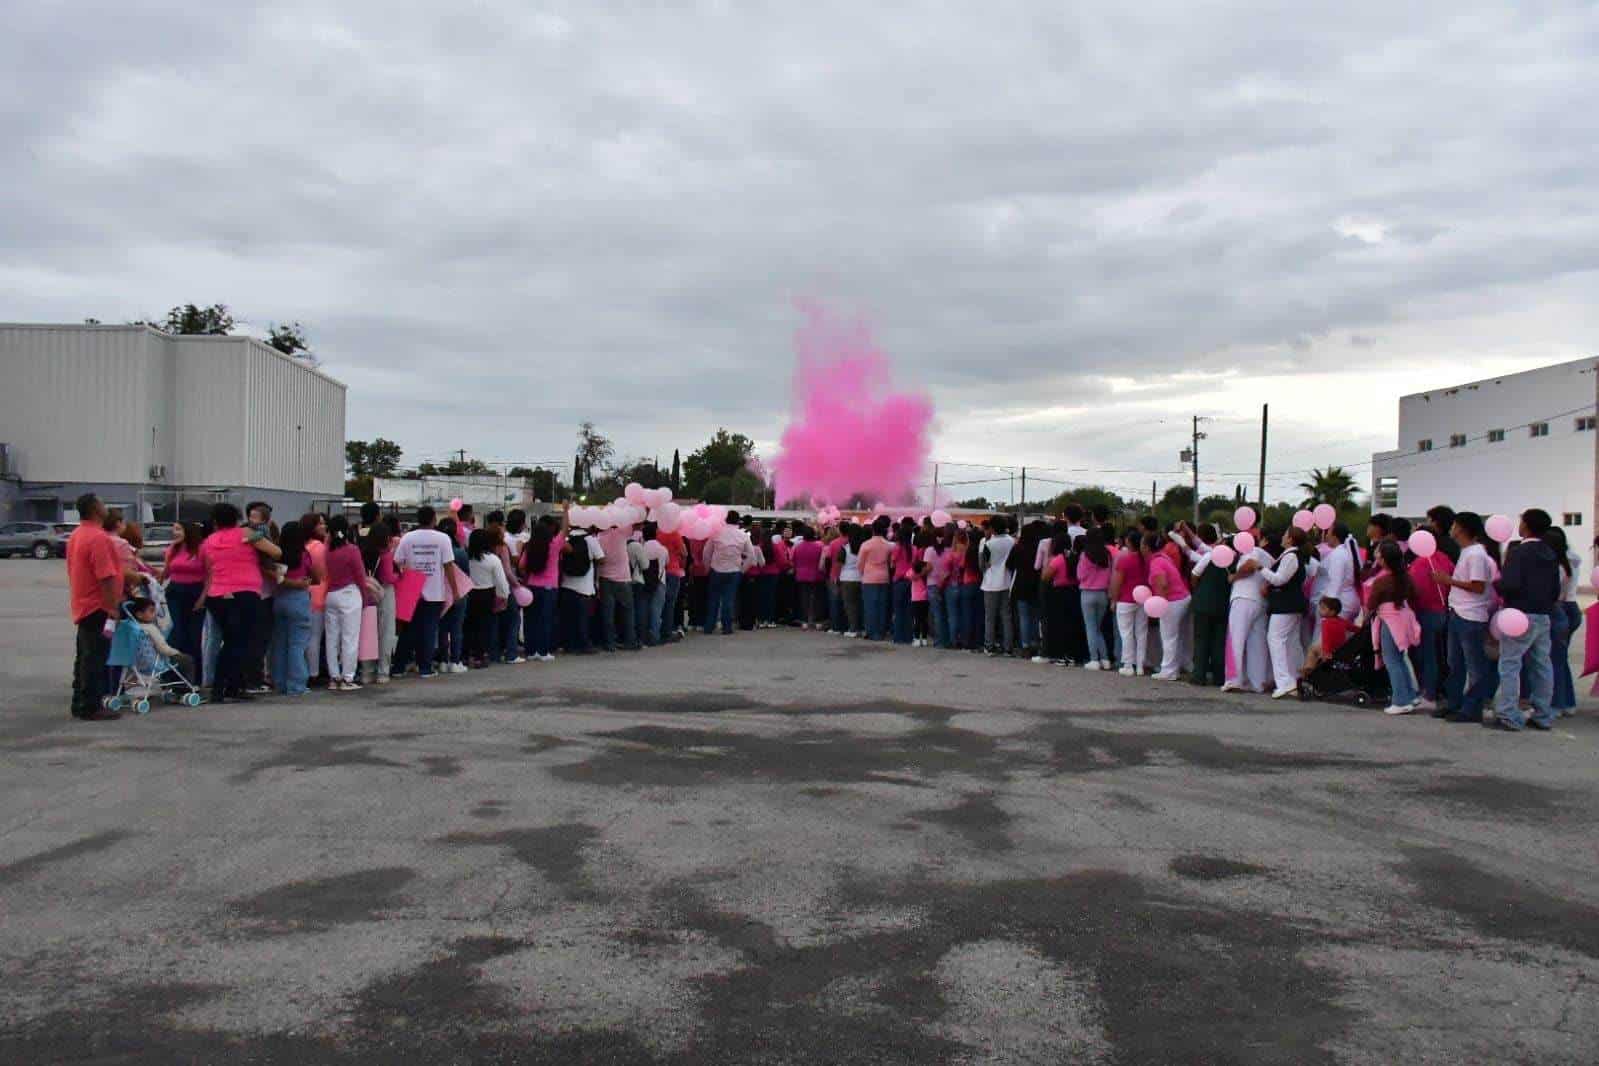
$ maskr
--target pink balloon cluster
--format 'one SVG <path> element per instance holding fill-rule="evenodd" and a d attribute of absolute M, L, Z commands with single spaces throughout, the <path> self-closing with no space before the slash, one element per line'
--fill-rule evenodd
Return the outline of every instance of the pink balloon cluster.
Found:
<path fill-rule="evenodd" d="M 1142 606 L 1147 617 L 1158 620 L 1168 613 L 1171 603 L 1165 598 L 1158 595 L 1150 595 L 1143 601 Z"/>
<path fill-rule="evenodd" d="M 1312 514 L 1315 525 L 1320 529 L 1324 531 L 1330 530 L 1337 520 L 1337 511 L 1331 504 L 1323 503 L 1318 505 L 1313 509 Z"/>
<path fill-rule="evenodd" d="M 1252 534 L 1245 532 L 1240 532 L 1233 537 L 1233 548 L 1239 555 L 1247 555 L 1255 549 L 1256 541 Z"/>
<path fill-rule="evenodd" d="M 1142 605 L 1152 596 L 1152 590 L 1147 586 L 1142 584 L 1135 587 L 1131 593 L 1133 601 L 1137 604 Z"/>
<path fill-rule="evenodd" d="M 950 524 L 951 520 L 951 515 L 946 511 L 941 509 L 933 511 L 930 517 L 933 524 L 938 527 L 942 528 Z"/>

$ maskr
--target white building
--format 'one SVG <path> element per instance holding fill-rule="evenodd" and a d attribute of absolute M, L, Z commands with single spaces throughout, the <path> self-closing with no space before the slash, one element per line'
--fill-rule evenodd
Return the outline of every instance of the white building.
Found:
<path fill-rule="evenodd" d="M 382 506 L 410 509 L 426 504 L 441 508 L 453 499 L 459 498 L 480 514 L 496 509 L 529 508 L 536 502 L 531 479 L 501 475 L 430 475 L 416 478 L 374 477 L 373 499 Z"/>
<path fill-rule="evenodd" d="M 1481 513 L 1515 515 L 1533 506 L 1547 510 L 1580 552 L 1593 542 L 1599 495 L 1596 474 L 1599 433 L 1595 432 L 1599 383 L 1599 359 L 1586 359 L 1400 397 L 1397 448 L 1373 454 L 1372 510 L 1417 519 L 1438 503 Z"/>
<path fill-rule="evenodd" d="M 90 490 L 143 522 L 198 517 L 216 500 L 267 500 L 281 518 L 341 500 L 344 486 L 345 385 L 257 340 L 241 336 L 173 336 L 143 325 L 0 325 L 0 459 L 4 465 L 0 509 L 9 519 L 73 520 L 75 497 Z"/>

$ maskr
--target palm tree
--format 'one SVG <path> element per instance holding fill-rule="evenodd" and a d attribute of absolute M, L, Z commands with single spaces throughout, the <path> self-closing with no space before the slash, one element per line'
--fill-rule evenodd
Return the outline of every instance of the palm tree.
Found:
<path fill-rule="evenodd" d="M 1299 487 L 1309 495 L 1300 506 L 1310 508 L 1322 503 L 1327 503 L 1340 510 L 1353 504 L 1357 486 L 1353 477 L 1341 467 L 1330 466 L 1323 470 L 1312 468 L 1310 480 L 1300 483 Z"/>

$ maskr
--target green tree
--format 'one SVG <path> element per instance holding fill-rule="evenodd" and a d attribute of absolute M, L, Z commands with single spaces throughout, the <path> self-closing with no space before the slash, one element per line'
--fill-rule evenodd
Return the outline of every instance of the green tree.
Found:
<path fill-rule="evenodd" d="M 517 465 L 509 470 L 507 476 L 511 478 L 521 478 L 531 483 L 533 495 L 539 500 L 549 502 L 565 498 L 567 494 L 566 486 L 562 484 L 557 474 L 541 466 L 531 468 Z"/>
<path fill-rule="evenodd" d="M 266 343 L 283 354 L 315 364 L 316 360 L 310 350 L 308 340 L 303 327 L 299 322 L 288 324 L 274 324 L 270 326 Z"/>
<path fill-rule="evenodd" d="M 419 476 L 459 476 L 491 474 L 495 472 L 484 462 L 475 458 L 458 458 L 441 465 L 430 462 L 423 462 L 417 466 L 416 471 Z"/>
<path fill-rule="evenodd" d="M 992 506 L 989 500 L 985 497 L 980 496 L 969 499 L 956 502 L 953 506 L 958 508 L 980 510 L 991 510 Z"/>
<path fill-rule="evenodd" d="M 681 462 L 679 450 L 674 449 L 673 456 L 670 486 L 675 494 L 680 493 L 682 489 L 681 472 Z"/>
<path fill-rule="evenodd" d="M 353 479 L 393 476 L 403 454 L 400 446 L 395 442 L 380 437 L 371 441 L 349 440 L 345 444 L 346 465 Z"/>
<path fill-rule="evenodd" d="M 689 455 L 683 462 L 683 489 L 686 496 L 710 500 L 706 489 L 713 480 L 728 478 L 730 490 L 732 480 L 738 472 L 744 470 L 754 454 L 754 442 L 742 433 L 731 433 L 720 427 L 706 444 Z"/>
<path fill-rule="evenodd" d="M 227 306 L 219 303 L 203 308 L 191 303 L 170 309 L 163 321 L 141 320 L 135 324 L 149 325 L 168 333 L 182 335 L 228 335 L 236 324 Z"/>
<path fill-rule="evenodd" d="M 590 491 L 593 491 L 593 482 L 596 472 L 608 472 L 610 461 L 614 455 L 614 446 L 610 439 L 597 431 L 593 422 L 586 420 L 579 424 L 577 458 L 582 468 L 582 483 L 590 485 Z"/>
<path fill-rule="evenodd" d="M 1299 488 L 1308 495 L 1301 503 L 1301 507 L 1310 508 L 1322 503 L 1327 503 L 1340 510 L 1353 505 L 1358 487 L 1353 477 L 1341 467 L 1329 466 L 1325 470 L 1312 468 L 1310 479 L 1300 483 Z"/>

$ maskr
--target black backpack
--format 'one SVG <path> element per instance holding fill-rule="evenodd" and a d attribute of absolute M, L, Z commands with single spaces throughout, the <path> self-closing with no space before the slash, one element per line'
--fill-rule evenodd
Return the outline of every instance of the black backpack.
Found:
<path fill-rule="evenodd" d="M 562 573 L 568 577 L 581 578 L 589 573 L 591 566 L 587 537 L 576 537 L 567 541 L 570 551 L 563 554 L 561 564 Z"/>
<path fill-rule="evenodd" d="M 659 561 L 651 559 L 643 570 L 644 584 L 647 590 L 653 590 L 659 586 L 661 582 Z"/>

